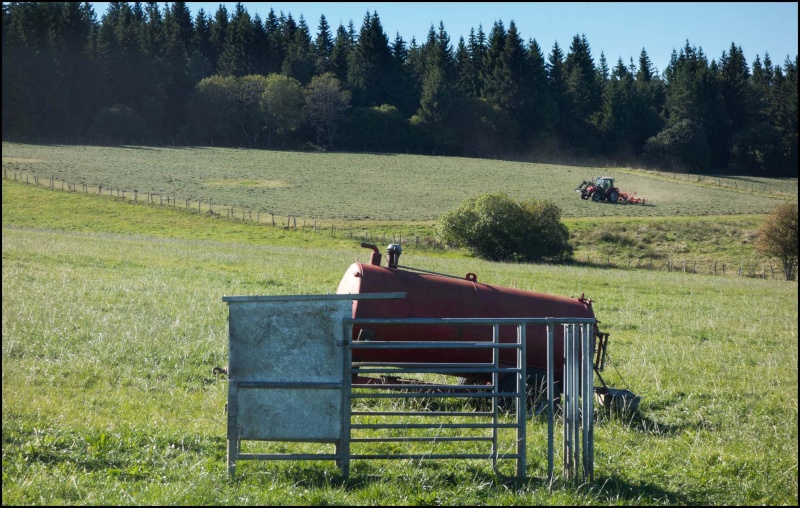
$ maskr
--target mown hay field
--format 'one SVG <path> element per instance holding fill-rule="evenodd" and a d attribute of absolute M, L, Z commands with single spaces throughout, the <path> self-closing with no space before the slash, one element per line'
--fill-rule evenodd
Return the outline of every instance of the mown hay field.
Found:
<path fill-rule="evenodd" d="M 759 182 L 734 188 L 735 179 L 712 178 L 674 179 L 661 174 L 617 168 L 603 168 L 397 154 L 318 153 L 217 148 L 106 147 L 3 143 L 3 171 L 36 176 L 42 181 L 53 179 L 73 184 L 126 191 L 127 195 L 151 193 L 183 200 L 197 201 L 259 213 L 323 220 L 431 221 L 466 199 L 487 192 L 504 192 L 516 200 L 549 199 L 561 207 L 564 217 L 650 217 L 749 214 L 763 214 L 787 198 L 796 199 L 797 180 Z M 599 176 L 614 176 L 621 190 L 647 199 L 647 205 L 614 205 L 581 200 L 574 189 L 583 181 Z"/>

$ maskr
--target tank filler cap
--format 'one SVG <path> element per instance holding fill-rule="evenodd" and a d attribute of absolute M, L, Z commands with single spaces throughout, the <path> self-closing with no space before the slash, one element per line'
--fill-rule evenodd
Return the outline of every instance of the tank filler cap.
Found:
<path fill-rule="evenodd" d="M 376 266 L 380 266 L 381 260 L 381 255 L 379 252 L 378 247 L 372 244 L 362 243 L 361 247 L 370 249 L 373 251 L 370 256 L 370 264 Z"/>
<path fill-rule="evenodd" d="M 400 244 L 391 244 L 387 246 L 388 262 L 388 267 L 397 269 L 399 261 L 399 257 L 402 252 L 402 248 Z"/>

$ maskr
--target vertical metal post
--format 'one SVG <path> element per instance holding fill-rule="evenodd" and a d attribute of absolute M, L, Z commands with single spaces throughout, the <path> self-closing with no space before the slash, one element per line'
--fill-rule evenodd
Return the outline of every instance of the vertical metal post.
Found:
<path fill-rule="evenodd" d="M 527 395 L 526 346 L 526 326 L 523 324 L 517 324 L 517 340 L 519 346 L 517 350 L 517 367 L 518 371 L 517 380 L 517 391 L 518 395 L 517 414 L 518 433 L 517 434 L 517 452 L 518 456 L 517 471 L 518 480 L 522 481 L 525 479 L 527 466 L 526 459 L 526 453 Z"/>
<path fill-rule="evenodd" d="M 580 418 L 579 414 L 580 406 L 579 402 L 580 390 L 579 378 L 580 370 L 579 338 L 577 325 L 570 324 L 572 344 L 571 350 L 572 356 L 571 362 L 572 372 L 572 387 L 573 391 L 572 404 L 572 424 L 573 436 L 572 441 L 574 446 L 572 463 L 574 476 L 577 479 L 578 468 L 580 467 Z"/>
<path fill-rule="evenodd" d="M 235 379 L 229 379 L 228 388 L 228 411 L 227 434 L 227 468 L 229 476 L 235 474 L 236 461 L 238 457 L 239 449 L 238 417 L 238 381 Z"/>
<path fill-rule="evenodd" d="M 587 324 L 582 326 L 583 332 L 583 346 L 582 351 L 584 388 L 583 393 L 583 467 L 584 481 L 593 481 L 593 432 L 594 428 L 593 407 L 593 398 L 594 394 L 593 379 L 593 366 L 592 361 L 594 350 L 594 343 L 591 325 Z"/>
<path fill-rule="evenodd" d="M 491 398 L 492 402 L 493 428 L 492 429 L 492 447 L 491 451 L 493 471 L 497 469 L 498 445 L 498 402 L 497 396 Z M 495 392 L 499 392 L 499 372 L 496 370 L 499 369 L 499 351 L 496 347 L 492 349 L 493 353 L 493 367 L 495 370 L 492 374 L 492 384 Z M 500 343 L 500 328 L 496 323 L 493 327 L 493 343 L 496 345 Z"/>
<path fill-rule="evenodd" d="M 552 483 L 554 472 L 554 401 L 555 397 L 554 390 L 554 333 L 555 323 L 553 319 L 548 319 L 547 326 L 547 395 L 548 399 L 547 406 L 548 434 L 548 481 Z"/>
<path fill-rule="evenodd" d="M 342 405 L 341 436 L 337 452 L 340 458 L 339 465 L 342 475 L 345 479 L 349 477 L 350 445 L 351 433 L 351 401 L 352 379 L 352 350 L 351 346 L 353 331 L 353 323 L 348 323 L 343 325 L 343 358 L 342 399 Z"/>
<path fill-rule="evenodd" d="M 572 343 L 570 329 L 569 325 L 564 325 L 564 335 L 563 339 L 564 343 L 563 354 L 563 399 L 562 403 L 563 423 L 563 475 L 568 476 L 572 468 L 571 461 L 571 452 L 572 448 L 571 443 L 571 426 L 572 420 L 571 416 L 572 398 L 570 367 L 569 361 L 571 358 L 570 348 Z"/>

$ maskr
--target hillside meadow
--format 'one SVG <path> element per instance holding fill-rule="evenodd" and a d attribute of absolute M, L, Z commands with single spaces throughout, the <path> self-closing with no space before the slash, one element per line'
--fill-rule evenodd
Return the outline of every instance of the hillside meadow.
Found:
<path fill-rule="evenodd" d="M 3 142 L 3 170 L 76 185 L 124 191 L 130 199 L 135 190 L 143 200 L 146 193 L 176 199 L 178 204 L 210 201 L 219 208 L 234 207 L 234 211 L 291 216 L 308 221 L 319 220 L 344 222 L 370 220 L 402 222 L 431 221 L 469 197 L 488 192 L 504 192 L 516 200 L 549 199 L 559 205 L 565 218 L 600 217 L 653 217 L 764 214 L 787 198 L 797 199 L 797 180 L 771 180 L 738 187 L 737 179 L 700 177 L 681 179 L 665 174 L 614 168 L 572 166 L 451 157 L 439 157 L 399 154 L 298 152 L 196 147 L 183 148 L 130 146 L 114 147 L 59 145 L 32 145 Z M 622 192 L 635 193 L 647 200 L 646 206 L 601 204 L 581 200 L 574 189 L 583 181 L 599 176 L 615 177 Z"/>
<path fill-rule="evenodd" d="M 357 239 L 271 227 L 86 194 L 55 191 L 3 179 L 2 221 L 3 504 L 205 504 L 358 505 L 384 504 L 623 505 L 797 505 L 798 283 L 774 280 L 570 266 L 488 263 L 454 251 L 409 246 L 402 263 L 448 274 L 476 273 L 483 282 L 568 296 L 583 294 L 592 299 L 601 329 L 611 334 L 606 381 L 612 386 L 627 387 L 643 397 L 639 413 L 626 419 L 599 414 L 595 434 L 595 483 L 576 487 L 560 480 L 550 489 L 544 480 L 546 423 L 536 416 L 528 422 L 528 480 L 519 485 L 509 478 L 513 464 L 505 464 L 496 476 L 489 461 L 354 461 L 349 480 L 343 480 L 333 462 L 241 462 L 233 479 L 225 470 L 226 382 L 211 375 L 211 368 L 226 364 L 227 312 L 224 295 L 333 293 L 349 262 L 368 258 Z M 311 445 L 274 444 L 268 450 L 300 449 Z M 345 202 L 359 201 L 352 192 Z"/>

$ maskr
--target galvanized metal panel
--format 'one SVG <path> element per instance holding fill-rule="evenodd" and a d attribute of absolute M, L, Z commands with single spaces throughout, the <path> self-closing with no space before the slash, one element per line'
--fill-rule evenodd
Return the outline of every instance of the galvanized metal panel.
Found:
<path fill-rule="evenodd" d="M 238 392 L 238 413 L 236 419 L 237 439 L 291 441 L 334 441 L 341 438 L 342 375 L 343 359 L 341 347 L 343 335 L 341 321 L 352 314 L 352 302 L 348 299 L 297 300 L 293 299 L 229 301 L 229 355 L 228 374 L 230 379 L 241 383 Z M 303 388 L 266 388 L 256 386 L 260 383 L 300 383 Z M 332 383 L 340 388 L 331 389 Z"/>
<path fill-rule="evenodd" d="M 342 340 L 341 320 L 350 316 L 352 303 L 348 300 L 319 300 L 315 301 L 257 301 L 229 302 L 229 354 L 228 377 L 240 381 L 311 382 L 341 382 L 342 364 L 341 350 L 337 346 L 337 342 Z"/>
<path fill-rule="evenodd" d="M 238 425 L 240 439 L 291 441 L 335 441 L 341 438 L 341 390 L 291 389 L 277 388 L 279 389 L 240 389 L 238 395 L 239 408 Z"/>

